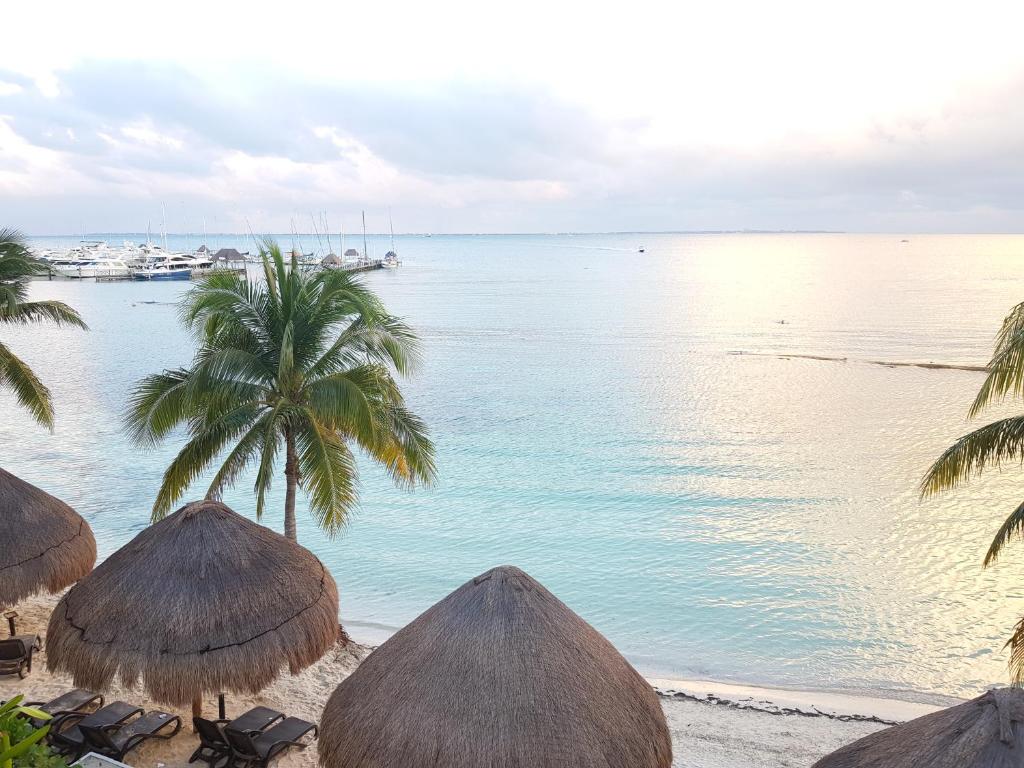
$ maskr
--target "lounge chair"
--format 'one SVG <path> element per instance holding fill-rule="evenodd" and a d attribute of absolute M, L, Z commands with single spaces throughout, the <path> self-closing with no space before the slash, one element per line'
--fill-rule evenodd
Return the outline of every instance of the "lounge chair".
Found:
<path fill-rule="evenodd" d="M 26 702 L 24 706 L 30 706 L 50 714 L 54 719 L 64 715 L 90 712 L 103 706 L 105 698 L 100 694 L 83 689 L 76 688 L 61 695 L 47 702 Z M 28 718 L 36 728 L 41 727 L 47 723 L 37 718 Z"/>
<path fill-rule="evenodd" d="M 41 648 L 39 636 L 33 635 L 22 635 L 0 640 L 0 675 L 7 674 L 16 674 L 23 679 L 31 670 L 33 654 Z"/>
<path fill-rule="evenodd" d="M 285 716 L 281 713 L 266 707 L 255 707 L 234 720 L 220 719 L 215 721 L 197 717 L 193 718 L 194 727 L 200 738 L 200 744 L 189 759 L 189 764 L 198 760 L 208 763 L 213 768 L 230 757 L 230 747 L 223 733 L 223 726 L 245 733 L 260 732 Z"/>
<path fill-rule="evenodd" d="M 305 748 L 309 742 L 299 741 L 312 731 L 313 738 L 317 738 L 318 730 L 315 724 L 293 717 L 288 717 L 269 729 L 254 734 L 246 733 L 226 727 L 223 732 L 231 748 L 229 765 L 233 768 L 267 768 L 271 762 L 292 747 Z"/>
<path fill-rule="evenodd" d="M 88 745 L 81 727 L 104 728 L 123 724 L 130 719 L 143 714 L 143 709 L 121 701 L 115 701 L 89 714 L 78 712 L 64 715 L 51 722 L 51 728 L 46 738 L 53 750 L 74 760 L 82 756 L 87 750 Z"/>
<path fill-rule="evenodd" d="M 83 722 L 78 725 L 88 746 L 94 751 L 122 762 L 125 755 L 149 739 L 170 739 L 179 733 L 183 723 L 179 716 L 160 711 L 151 711 L 125 725 L 112 725 L 100 727 L 88 725 Z"/>

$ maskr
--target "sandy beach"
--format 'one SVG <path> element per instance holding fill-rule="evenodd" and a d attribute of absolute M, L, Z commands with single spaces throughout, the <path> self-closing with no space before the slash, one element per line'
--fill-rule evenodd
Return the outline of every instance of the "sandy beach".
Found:
<path fill-rule="evenodd" d="M 828 752 L 894 721 L 901 721 L 935 710 L 935 706 L 838 694 L 774 690 L 714 683 L 652 680 L 661 700 L 673 738 L 674 766 L 689 768 L 761 768 L 806 767 Z M 228 695 L 228 716 L 238 715 L 257 703 L 316 722 L 330 693 L 373 649 L 353 642 L 347 647 L 338 647 L 297 676 L 284 675 L 257 697 Z M 72 686 L 69 677 L 47 673 L 45 651 L 35 658 L 32 673 L 23 681 L 14 676 L 0 678 L 0 700 L 23 692 L 31 700 L 48 700 Z M 187 727 L 171 742 L 153 742 L 128 757 L 130 765 L 183 768 L 198 742 Z M 58 596 L 38 596 L 18 604 L 18 632 L 45 634 L 46 623 Z M 157 704 L 139 691 L 117 687 L 105 693 L 108 701 L 122 699 L 149 708 L 176 712 L 187 722 L 191 713 Z M 290 754 L 278 763 L 284 768 L 296 768 L 316 765 L 316 748 Z M 216 700 L 207 701 L 209 716 L 215 716 Z"/>

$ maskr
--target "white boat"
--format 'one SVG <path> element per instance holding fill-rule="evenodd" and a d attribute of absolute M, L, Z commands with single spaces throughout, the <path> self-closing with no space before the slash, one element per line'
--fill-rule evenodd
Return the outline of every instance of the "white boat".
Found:
<path fill-rule="evenodd" d="M 131 273 L 128 265 L 123 259 L 105 258 L 95 258 L 97 259 L 59 262 L 53 263 L 53 270 L 58 274 L 66 277 L 84 279 L 106 277 L 126 277 Z"/>
<path fill-rule="evenodd" d="M 391 249 L 385 255 L 381 262 L 381 267 L 388 269 L 394 269 L 401 265 L 400 261 L 395 250 L 394 243 L 393 221 L 389 208 L 389 223 L 391 243 Z"/>

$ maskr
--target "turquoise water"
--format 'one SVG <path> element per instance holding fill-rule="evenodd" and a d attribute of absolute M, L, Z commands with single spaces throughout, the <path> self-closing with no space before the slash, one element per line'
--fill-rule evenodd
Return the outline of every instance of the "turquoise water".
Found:
<path fill-rule="evenodd" d="M 341 537 L 328 541 L 300 511 L 300 540 L 328 563 L 341 589 L 342 615 L 356 636 L 374 637 L 402 625 L 469 578 L 499 562 L 519 565 L 537 577 L 650 674 L 783 685 L 963 693 L 1006 679 L 1003 642 L 1024 610 L 1024 546 L 1016 547 L 995 569 L 981 570 L 982 553 L 1005 514 L 1020 502 L 1024 473 L 1011 469 L 940 500 L 919 503 L 915 485 L 933 457 L 966 429 L 965 410 L 982 378 L 978 372 L 881 366 L 869 360 L 984 364 L 999 320 L 1024 294 L 1024 237 L 898 236 L 794 235 L 406 236 L 397 240 L 404 267 L 365 276 L 391 307 L 420 329 L 426 362 L 407 386 L 408 399 L 430 424 L 438 446 L 439 484 L 427 491 L 396 491 L 382 473 L 363 463 L 361 508 Z M 83 312 L 93 330 L 3 329 L 4 339 L 34 365 L 55 393 L 60 412 L 56 436 L 41 432 L 0 395 L 3 466 L 66 499 L 90 521 L 106 554 L 144 527 L 162 470 L 176 446 L 141 452 L 127 446 L 117 420 L 126 389 L 143 374 L 188 362 L 192 343 L 177 326 L 173 303 L 187 285 L 65 282 L 34 283 L 34 296 L 65 299 Z M 243 482 L 227 499 L 239 512 L 252 513 L 251 484 Z M 265 523 L 280 529 L 281 483 Z M 843 362 L 778 357 L 779 353 L 846 358 Z"/>

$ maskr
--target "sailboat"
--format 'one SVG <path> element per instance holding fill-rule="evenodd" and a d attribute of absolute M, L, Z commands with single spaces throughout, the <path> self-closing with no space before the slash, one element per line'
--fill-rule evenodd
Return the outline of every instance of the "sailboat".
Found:
<path fill-rule="evenodd" d="M 386 253 L 381 263 L 384 268 L 392 269 L 398 267 L 401 263 L 395 251 L 394 241 L 393 222 L 390 208 L 389 211 L 389 220 L 391 249 Z"/>

